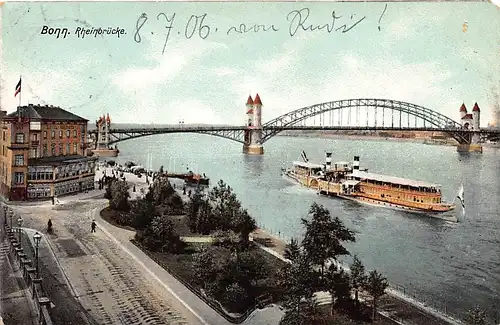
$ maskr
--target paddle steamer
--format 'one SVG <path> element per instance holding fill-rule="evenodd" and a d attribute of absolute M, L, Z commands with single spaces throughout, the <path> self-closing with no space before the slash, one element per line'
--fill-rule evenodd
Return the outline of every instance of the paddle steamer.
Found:
<path fill-rule="evenodd" d="M 354 157 L 353 163 L 345 162 L 337 162 L 332 164 L 330 152 L 326 153 L 325 164 L 318 164 L 310 163 L 304 151 L 302 154 L 303 162 L 299 161 L 294 162 L 292 168 L 283 169 L 283 176 L 301 185 L 315 190 L 322 195 L 331 196 L 384 207 L 412 212 L 423 213 L 442 219 L 453 221 L 457 221 L 456 217 L 444 213 L 454 209 L 456 205 L 442 202 L 441 185 L 373 173 L 369 173 L 367 169 L 359 170 L 359 156 Z"/>

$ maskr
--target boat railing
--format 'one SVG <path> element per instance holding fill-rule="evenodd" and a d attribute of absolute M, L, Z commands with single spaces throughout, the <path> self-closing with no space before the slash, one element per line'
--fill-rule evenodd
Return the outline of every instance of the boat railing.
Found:
<path fill-rule="evenodd" d="M 381 185 L 377 184 L 364 182 L 363 186 L 367 186 L 380 188 L 393 191 L 400 193 L 410 193 L 416 195 L 425 195 L 438 197 L 442 196 L 440 191 L 432 192 L 417 191 L 409 189 L 405 189 L 397 187 L 385 185 Z"/>

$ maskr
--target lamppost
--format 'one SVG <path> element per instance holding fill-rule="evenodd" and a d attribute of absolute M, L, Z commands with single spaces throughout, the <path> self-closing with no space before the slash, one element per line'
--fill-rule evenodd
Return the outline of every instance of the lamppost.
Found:
<path fill-rule="evenodd" d="M 39 276 L 39 271 L 38 254 L 38 250 L 40 241 L 42 236 L 41 236 L 37 231 L 33 237 L 35 244 L 35 250 L 36 268 L 36 277 L 38 280 Z"/>
<path fill-rule="evenodd" d="M 6 205 L 4 205 L 3 208 L 4 212 L 3 217 L 4 215 L 4 225 L 6 228 L 7 224 L 7 211 L 8 209 Z"/>
<path fill-rule="evenodd" d="M 19 243 L 21 243 L 21 235 L 22 231 L 21 229 L 23 222 L 23 220 L 21 216 L 17 219 L 18 225 L 18 229 Z"/>
<path fill-rule="evenodd" d="M 12 218 L 14 214 L 13 210 L 11 210 L 9 211 L 10 221 L 10 230 L 12 233 Z"/>

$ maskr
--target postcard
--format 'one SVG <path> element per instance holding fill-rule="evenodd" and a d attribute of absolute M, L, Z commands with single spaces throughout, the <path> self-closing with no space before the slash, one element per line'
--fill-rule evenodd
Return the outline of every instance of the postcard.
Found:
<path fill-rule="evenodd" d="M 500 208 L 500 59 L 500 10 L 490 2 L 129 2 L 8 2 L 1 4 L 1 69 L 0 222 L 2 230 L 2 300 L 0 320 L 8 324 L 246 324 L 369 324 L 498 324 L 500 299 Z"/>

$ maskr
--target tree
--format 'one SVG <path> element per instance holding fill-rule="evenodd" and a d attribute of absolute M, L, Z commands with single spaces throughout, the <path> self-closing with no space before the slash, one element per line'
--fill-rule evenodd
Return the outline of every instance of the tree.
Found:
<path fill-rule="evenodd" d="M 202 191 L 200 187 L 197 187 L 194 192 L 191 196 L 186 206 L 187 222 L 191 232 L 195 233 L 199 233 L 198 224 L 198 212 L 202 204 L 206 202 Z"/>
<path fill-rule="evenodd" d="M 349 276 L 342 268 L 338 268 L 334 263 L 331 263 L 325 274 L 325 286 L 331 296 L 332 301 L 331 306 L 331 316 L 335 316 L 334 315 L 335 304 L 338 299 L 346 299 L 350 298 L 350 280 Z"/>
<path fill-rule="evenodd" d="M 284 253 L 284 258 L 285 258 L 293 262 L 294 261 L 298 258 L 299 258 L 301 253 L 299 244 L 297 239 L 292 238 L 290 242 L 286 245 Z"/>
<path fill-rule="evenodd" d="M 337 257 L 341 255 L 348 255 L 349 253 L 346 248 L 341 243 L 345 241 L 354 242 L 355 240 L 354 232 L 348 229 L 338 217 L 332 218 L 329 211 L 325 208 L 317 203 L 313 203 L 308 214 L 312 215 L 312 220 L 302 219 L 302 223 L 307 228 L 302 243 L 308 257 L 314 264 L 319 266 L 323 276 L 325 264 L 329 259 L 337 260 Z"/>
<path fill-rule="evenodd" d="M 356 255 L 355 255 L 353 259 L 353 263 L 350 266 L 350 276 L 351 286 L 352 288 L 355 292 L 355 302 L 357 306 L 359 302 L 358 295 L 359 291 L 365 286 L 366 280 L 365 268 L 361 261 L 360 261 Z"/>
<path fill-rule="evenodd" d="M 123 211 L 127 211 L 129 208 L 128 198 L 130 198 L 129 187 L 126 181 L 115 180 L 110 183 L 110 188 L 111 198 L 109 201 L 110 207 L 115 210 Z"/>
<path fill-rule="evenodd" d="M 280 276 L 278 280 L 278 285 L 284 289 L 284 307 L 287 309 L 282 321 L 287 322 L 287 320 L 294 319 L 298 321 L 307 319 L 307 315 L 311 309 L 314 309 L 315 304 L 314 297 L 314 291 L 313 285 L 315 276 L 310 263 L 306 255 L 301 253 L 300 256 L 291 263 L 287 263 L 280 271 Z"/>
<path fill-rule="evenodd" d="M 235 264 L 234 274 L 235 276 L 234 280 L 240 284 L 240 285 L 248 290 L 260 280 L 266 278 L 269 274 L 271 270 L 270 265 L 255 252 L 257 251 L 244 251 L 234 257 L 233 261 Z"/>
<path fill-rule="evenodd" d="M 235 232 L 239 234 L 240 238 L 240 244 L 243 249 L 247 249 L 249 245 L 249 235 L 258 228 L 255 219 L 250 216 L 246 210 L 239 208 L 239 210 L 235 217 L 232 221 L 232 228 Z"/>
<path fill-rule="evenodd" d="M 486 313 L 483 309 L 478 306 L 475 306 L 474 308 L 468 311 L 466 315 L 465 320 L 472 325 L 482 325 L 486 324 Z"/>
<path fill-rule="evenodd" d="M 179 235 L 175 231 L 174 224 L 170 218 L 163 216 L 156 216 L 146 228 L 144 231 L 138 231 L 136 234 L 136 239 L 145 244 L 149 250 L 162 252 L 179 253 L 184 249 L 185 243 L 181 240 Z"/>
<path fill-rule="evenodd" d="M 193 267 L 194 273 L 199 284 L 201 284 L 204 289 L 208 289 L 209 285 L 217 282 L 218 273 L 221 262 L 216 250 L 214 247 L 203 248 L 199 253 L 194 254 Z"/>
<path fill-rule="evenodd" d="M 223 298 L 227 304 L 231 307 L 232 310 L 236 310 L 241 309 L 241 306 L 245 306 L 244 302 L 245 303 L 248 299 L 248 293 L 246 289 L 237 283 L 232 283 L 226 287 L 223 294 Z"/>
<path fill-rule="evenodd" d="M 175 193 L 175 191 L 171 185 L 168 179 L 169 178 L 162 176 L 164 177 L 159 177 L 155 179 L 154 184 L 153 182 L 151 193 L 152 191 L 153 198 L 155 205 L 159 205 L 164 204 L 167 199 L 168 198 Z"/>
<path fill-rule="evenodd" d="M 208 195 L 211 204 L 213 208 L 212 210 L 213 214 L 214 228 L 218 230 L 228 230 L 232 228 L 232 220 L 237 218 L 241 208 L 241 203 L 237 199 L 231 188 L 227 185 L 221 180 L 220 180 L 216 186 L 212 188 Z"/>
<path fill-rule="evenodd" d="M 132 202 L 131 206 L 130 213 L 133 219 L 133 226 L 137 229 L 143 229 L 147 227 L 151 221 L 156 215 L 155 207 L 154 207 L 153 203 L 145 199 L 139 199 Z"/>
<path fill-rule="evenodd" d="M 169 209 L 169 214 L 175 215 L 182 214 L 184 211 L 184 203 L 182 199 L 178 193 L 174 192 L 165 201 L 166 204 Z"/>
<path fill-rule="evenodd" d="M 388 288 L 388 283 L 385 277 L 383 277 L 380 273 L 374 270 L 369 273 L 365 286 L 366 291 L 371 295 L 373 299 L 373 303 L 372 320 L 375 320 L 376 316 L 376 307 L 378 299 L 385 294 L 385 290 Z"/>
<path fill-rule="evenodd" d="M 212 244 L 215 246 L 220 246 L 225 248 L 233 252 L 237 253 L 237 252 L 239 248 L 240 239 L 238 235 L 234 231 L 230 230 L 222 231 L 223 230 L 219 230 L 212 233 L 212 239 L 213 237 Z"/>

